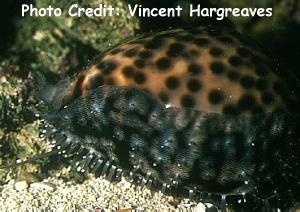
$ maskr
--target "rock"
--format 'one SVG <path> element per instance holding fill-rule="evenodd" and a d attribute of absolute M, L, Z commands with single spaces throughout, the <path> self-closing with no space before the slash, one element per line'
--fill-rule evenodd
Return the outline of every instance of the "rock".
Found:
<path fill-rule="evenodd" d="M 37 182 L 30 184 L 30 188 L 35 189 L 41 189 L 45 190 L 54 191 L 56 187 L 54 184 L 47 182 Z"/>
<path fill-rule="evenodd" d="M 38 177 L 37 177 L 32 173 L 21 170 L 19 175 L 17 179 L 19 181 L 25 181 L 29 183 L 37 182 L 39 181 Z"/>
<path fill-rule="evenodd" d="M 125 209 L 120 209 L 116 211 L 118 212 L 131 212 L 133 210 L 130 208 L 123 208 Z"/>
<path fill-rule="evenodd" d="M 15 188 L 15 190 L 19 191 L 24 190 L 28 188 L 28 184 L 24 179 L 23 181 L 19 181 L 15 182 L 14 186 Z"/>
<path fill-rule="evenodd" d="M 206 210 L 206 206 L 202 203 L 201 202 L 197 204 L 197 205 L 193 210 L 193 212 L 205 212 Z"/>

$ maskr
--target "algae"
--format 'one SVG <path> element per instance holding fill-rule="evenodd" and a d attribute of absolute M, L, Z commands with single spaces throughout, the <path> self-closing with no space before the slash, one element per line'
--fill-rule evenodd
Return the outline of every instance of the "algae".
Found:
<path fill-rule="evenodd" d="M 76 18 L 72 18 L 64 14 L 60 17 L 32 17 L 28 16 L 14 19 L 14 23 L 16 30 L 15 38 L 13 43 L 0 53 L 3 58 L 0 62 L 0 164 L 13 164 L 19 159 L 24 160 L 43 153 L 49 151 L 49 147 L 38 137 L 41 124 L 41 116 L 37 117 L 36 114 L 45 114 L 46 106 L 39 107 L 41 103 L 36 94 L 38 84 L 40 80 L 38 73 L 42 73 L 49 82 L 54 81 L 66 75 L 71 75 L 85 68 L 91 59 L 111 46 L 120 42 L 124 37 L 133 36 L 135 31 L 138 27 L 138 21 L 135 17 L 125 16 L 121 18 L 116 16 L 110 17 L 100 17 L 90 18 L 86 17 Z M 6 169 L 0 169 L 0 182 L 6 182 L 13 178 L 19 178 L 26 173 L 43 174 L 52 172 L 49 160 L 46 158 L 35 163 L 30 163 L 17 167 Z M 65 10 L 70 6 L 71 2 L 65 1 L 54 0 L 50 2 L 53 7 L 59 7 Z M 93 0 L 83 0 L 75 2 L 82 6 L 89 7 L 96 7 L 99 1 Z M 100 2 L 117 6 L 123 10 L 125 9 L 124 3 L 116 0 L 109 0 Z M 49 5 L 48 1 L 35 1 L 35 7 L 44 7 Z"/>

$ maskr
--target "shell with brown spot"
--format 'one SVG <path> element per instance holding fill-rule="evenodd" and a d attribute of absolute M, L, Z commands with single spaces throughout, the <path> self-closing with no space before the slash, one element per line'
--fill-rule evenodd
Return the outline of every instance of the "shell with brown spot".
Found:
<path fill-rule="evenodd" d="M 47 118 L 46 130 L 41 135 L 51 140 L 55 147 L 64 150 L 65 154 L 80 157 L 77 169 L 83 171 L 90 168 L 97 174 L 104 174 L 110 179 L 123 175 L 128 176 L 138 183 L 174 194 L 218 203 L 222 206 L 237 205 L 241 208 L 256 205 L 257 207 L 269 205 L 276 208 L 286 208 L 296 201 L 299 190 L 299 141 L 296 117 L 299 111 L 295 110 L 294 103 L 297 99 L 285 81 L 280 77 L 277 65 L 262 49 L 258 44 L 234 31 L 221 28 L 207 27 L 201 27 L 190 29 L 173 29 L 147 35 L 116 46 L 98 58 L 70 84 L 62 83 L 49 89 L 46 99 L 55 106 Z"/>

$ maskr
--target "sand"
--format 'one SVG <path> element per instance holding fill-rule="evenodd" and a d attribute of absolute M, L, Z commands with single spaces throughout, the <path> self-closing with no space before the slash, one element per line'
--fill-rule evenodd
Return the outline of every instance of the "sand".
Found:
<path fill-rule="evenodd" d="M 177 199 L 173 197 L 164 195 L 158 192 L 152 192 L 146 188 L 137 187 L 124 179 L 119 182 L 113 183 L 101 178 L 92 178 L 85 181 L 81 184 L 73 182 L 65 182 L 59 178 L 51 177 L 40 182 L 28 183 L 25 181 L 18 181 L 12 180 L 7 184 L 0 187 L 0 211 L 83 211 L 192 211 L 203 212 L 208 204 L 197 203 L 186 199 Z"/>

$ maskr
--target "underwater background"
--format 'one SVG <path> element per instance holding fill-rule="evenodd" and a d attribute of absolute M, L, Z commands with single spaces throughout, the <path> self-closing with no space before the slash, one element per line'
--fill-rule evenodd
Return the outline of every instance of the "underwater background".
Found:
<path fill-rule="evenodd" d="M 43 73 L 48 81 L 54 82 L 65 76 L 71 76 L 85 68 L 94 57 L 112 46 L 117 44 L 126 38 L 161 29 L 170 27 L 210 25 L 232 28 L 257 40 L 277 58 L 280 65 L 285 69 L 292 72 L 295 76 L 300 77 L 300 1 L 296 0 L 210 0 L 206 1 L 196 0 L 180 0 L 176 1 L 168 0 L 163 1 L 159 0 L 129 0 L 125 1 L 111 0 L 91 0 L 69 1 L 58 0 L 44 1 L 0 1 L 0 164 L 12 164 L 18 159 L 24 159 L 49 151 L 48 147 L 38 138 L 41 119 L 34 114 L 43 114 L 43 107 L 36 106 L 39 101 L 36 95 L 37 83 L 34 79 L 35 73 Z M 86 17 L 74 18 L 68 16 L 54 17 L 21 17 L 21 3 L 31 3 L 38 7 L 46 7 L 50 4 L 55 7 L 67 8 L 74 3 L 87 7 L 96 7 L 100 3 L 115 5 L 125 10 L 127 4 L 140 4 L 146 7 L 174 7 L 178 5 L 184 7 L 190 4 L 201 4 L 201 7 L 240 7 L 273 8 L 273 16 L 268 18 L 264 17 L 229 17 L 219 21 L 214 17 L 191 18 L 184 14 L 179 18 L 142 18 L 127 16 L 121 18 L 116 16 L 108 17 L 96 17 L 90 18 Z M 81 183 L 86 177 L 65 168 L 68 161 L 61 160 L 58 164 L 54 155 L 37 161 L 9 169 L 0 170 L 0 185 L 6 184 L 14 179 L 30 182 L 38 181 L 47 177 L 57 175 L 66 181 L 71 179 Z"/>

